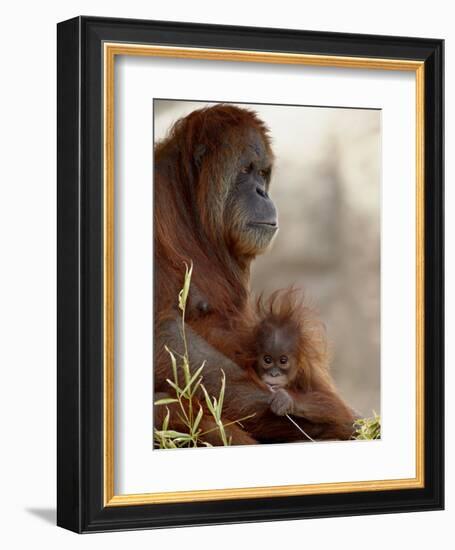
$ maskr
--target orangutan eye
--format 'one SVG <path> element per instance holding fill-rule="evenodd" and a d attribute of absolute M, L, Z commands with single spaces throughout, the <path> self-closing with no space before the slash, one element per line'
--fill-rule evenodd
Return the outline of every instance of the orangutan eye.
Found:
<path fill-rule="evenodd" d="M 258 175 L 259 173 L 259 176 L 265 179 L 266 179 L 268 174 L 266 170 L 259 170 Z"/>
<path fill-rule="evenodd" d="M 252 169 L 252 164 L 248 164 L 250 165 L 243 166 L 240 171 L 243 174 L 247 174 L 251 173 Z"/>
<path fill-rule="evenodd" d="M 268 364 L 271 364 L 273 361 L 272 357 L 269 355 L 265 355 L 264 358 L 264 362 Z"/>
<path fill-rule="evenodd" d="M 288 357 L 285 355 L 281 355 L 280 358 L 280 363 L 282 364 L 286 364 L 288 361 Z"/>

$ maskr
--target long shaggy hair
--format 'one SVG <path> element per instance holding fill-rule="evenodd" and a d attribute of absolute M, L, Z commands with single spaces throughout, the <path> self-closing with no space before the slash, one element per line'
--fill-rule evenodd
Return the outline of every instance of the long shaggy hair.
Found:
<path fill-rule="evenodd" d="M 194 265 L 192 284 L 210 307 L 210 314 L 188 320 L 188 326 L 208 348 L 200 359 L 208 361 L 204 374 L 208 390 L 217 393 L 220 374 L 219 354 L 210 352 L 213 347 L 235 363 L 228 374 L 223 409 L 225 419 L 234 420 L 244 415 L 253 415 L 240 426 L 229 426 L 236 443 L 254 443 L 258 441 L 296 441 L 301 435 L 294 425 L 271 412 L 268 405 L 268 394 L 251 382 L 249 376 L 253 371 L 238 361 L 254 343 L 253 330 L 261 316 L 267 313 L 295 325 L 300 332 L 299 354 L 304 388 L 314 388 L 307 401 L 307 420 L 302 418 L 306 430 L 321 438 L 345 439 L 350 437 L 351 415 L 334 390 L 328 373 L 325 340 L 308 308 L 298 305 L 291 292 L 258 306 L 250 301 L 249 277 L 254 251 L 247 254 L 227 242 L 228 227 L 238 222 L 235 209 L 233 213 L 226 208 L 230 190 L 234 188 L 243 157 L 259 139 L 269 160 L 273 158 L 267 128 L 252 110 L 221 104 L 195 111 L 176 122 L 166 138 L 156 145 L 154 160 L 154 255 L 155 265 L 154 286 L 155 330 L 154 375 L 155 391 L 168 392 L 170 361 L 164 346 L 173 336 L 172 330 L 180 313 L 177 306 L 177 297 L 183 283 L 184 263 Z M 186 429 L 174 410 L 170 426 L 177 431 Z M 210 415 L 204 415 L 200 424 L 211 430 Z M 156 425 L 161 425 L 163 419 L 158 413 L 155 419 Z M 163 415 L 164 407 L 157 407 Z"/>
<path fill-rule="evenodd" d="M 329 367 L 329 348 L 325 326 L 320 319 L 315 308 L 306 300 L 303 292 L 299 289 L 292 287 L 273 292 L 267 299 L 262 293 L 256 301 L 256 313 L 257 323 L 253 338 L 258 342 L 263 331 L 277 328 L 287 331 L 294 339 L 296 347 L 292 352 L 297 358 L 300 372 L 296 381 L 298 390 L 309 391 L 313 390 L 313 383 L 323 378 L 327 384 L 331 379 L 328 373 Z"/>
<path fill-rule="evenodd" d="M 236 306 L 244 306 L 247 298 L 249 266 L 240 265 L 230 252 L 225 231 L 226 223 L 222 223 L 228 194 L 234 183 L 240 167 L 240 159 L 249 142 L 252 130 L 260 134 L 269 156 L 273 158 L 268 129 L 252 110 L 225 104 L 221 104 L 194 111 L 174 124 L 166 137 L 155 145 L 155 175 L 154 198 L 155 217 L 154 228 L 155 257 L 159 264 L 159 272 L 155 283 L 159 291 L 156 296 L 156 310 L 161 313 L 172 310 L 176 297 L 176 281 L 180 281 L 184 263 L 194 262 L 194 282 L 219 314 L 228 314 L 232 317 Z"/>
<path fill-rule="evenodd" d="M 262 351 L 260 347 L 261 335 L 275 329 L 285 330 L 293 339 L 296 347 L 292 350 L 293 355 L 297 358 L 299 369 L 293 388 L 304 392 L 317 391 L 321 389 L 335 391 L 334 384 L 330 375 L 329 368 L 331 353 L 325 326 L 319 317 L 316 309 L 309 301 L 300 289 L 292 287 L 275 291 L 268 297 L 261 293 L 256 300 L 252 309 L 252 315 L 243 327 L 237 327 L 234 339 L 226 338 L 221 344 L 224 353 L 245 367 L 256 382 L 263 384 L 258 378 L 255 371 L 255 364 Z"/>

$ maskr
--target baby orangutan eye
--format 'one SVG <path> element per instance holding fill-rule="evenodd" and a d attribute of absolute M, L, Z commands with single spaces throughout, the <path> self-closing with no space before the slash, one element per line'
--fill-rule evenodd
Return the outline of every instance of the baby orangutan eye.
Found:
<path fill-rule="evenodd" d="M 265 355 L 264 358 L 264 362 L 268 364 L 271 364 L 273 361 L 272 357 L 269 355 Z"/>
<path fill-rule="evenodd" d="M 280 358 L 280 363 L 282 364 L 286 364 L 288 361 L 288 357 L 285 355 L 281 355 Z"/>

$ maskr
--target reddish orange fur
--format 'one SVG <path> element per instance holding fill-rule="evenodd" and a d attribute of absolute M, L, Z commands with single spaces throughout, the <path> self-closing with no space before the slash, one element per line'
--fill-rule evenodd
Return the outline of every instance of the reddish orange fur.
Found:
<path fill-rule="evenodd" d="M 297 377 L 291 388 L 306 391 L 312 391 L 313 385 L 319 386 L 321 382 L 328 387 L 332 387 L 332 382 L 328 372 L 328 348 L 324 325 L 316 315 L 315 311 L 305 303 L 303 295 L 296 288 L 274 291 L 269 299 L 265 300 L 262 294 L 258 299 L 256 309 L 259 322 L 254 332 L 254 338 L 258 341 L 261 328 L 261 322 L 267 321 L 277 326 L 282 326 L 296 334 L 294 355 L 298 358 L 299 369 Z"/>
<path fill-rule="evenodd" d="M 219 105 L 193 112 L 176 123 L 166 139 L 157 144 L 155 150 L 154 206 L 155 312 L 155 361 L 154 370 L 155 392 L 166 392 L 170 389 L 165 380 L 170 376 L 170 358 L 164 350 L 166 320 L 178 318 L 177 299 L 183 282 L 184 262 L 194 264 L 193 283 L 210 304 L 210 313 L 205 317 L 189 320 L 189 326 L 214 348 L 239 365 L 244 350 L 242 343 L 257 320 L 257 310 L 249 299 L 250 264 L 255 255 L 249 250 L 240 250 L 226 238 L 223 216 L 226 195 L 238 172 L 241 152 L 247 147 L 252 130 L 259 133 L 271 159 L 270 140 L 265 126 L 252 111 L 228 105 Z M 269 394 L 251 368 L 234 365 L 228 374 L 223 411 L 227 421 L 254 413 L 254 418 L 232 429 L 233 443 L 242 444 L 260 441 L 301 441 L 301 434 L 285 418 L 274 415 L 269 409 Z M 300 351 L 303 372 L 308 372 L 307 393 L 312 397 L 308 406 L 311 414 L 308 420 L 299 419 L 307 431 L 324 439 L 347 439 L 350 435 L 348 409 L 336 394 L 327 369 L 326 357 L 317 327 L 305 310 L 301 320 L 303 338 Z M 204 384 L 209 385 L 208 368 L 214 373 L 209 391 L 214 395 L 219 391 L 220 366 L 205 356 L 208 361 L 204 371 Z M 179 430 L 178 417 L 171 404 L 171 428 Z M 275 312 L 284 319 L 296 316 L 288 307 Z M 155 425 L 161 425 L 164 407 L 156 407 Z M 198 149 L 203 146 L 204 162 L 198 167 Z M 210 426 L 210 416 L 202 418 L 201 426 Z"/>
<path fill-rule="evenodd" d="M 267 129 L 252 111 L 227 105 L 218 106 L 194 111 L 173 126 L 167 138 L 155 146 L 155 180 L 154 195 L 155 223 L 155 257 L 160 263 L 156 284 L 157 310 L 161 316 L 173 308 L 176 301 L 176 290 L 181 284 L 183 263 L 194 263 L 194 282 L 216 310 L 232 316 L 233 310 L 242 310 L 247 297 L 250 257 L 246 257 L 239 263 L 233 260 L 220 223 L 228 184 L 226 176 L 234 177 L 237 169 L 236 162 L 245 146 L 250 130 L 259 131 L 272 157 Z M 202 164 L 200 173 L 196 177 L 194 165 L 195 151 L 201 143 L 204 147 L 204 155 L 210 159 L 209 163 Z"/>

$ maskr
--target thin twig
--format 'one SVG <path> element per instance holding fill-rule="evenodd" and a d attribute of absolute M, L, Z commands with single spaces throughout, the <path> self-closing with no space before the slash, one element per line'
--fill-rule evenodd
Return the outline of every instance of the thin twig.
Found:
<path fill-rule="evenodd" d="M 315 440 L 310 437 L 289 415 L 288 414 L 284 415 L 296 426 L 301 433 L 307 437 L 310 441 L 315 442 Z"/>
<path fill-rule="evenodd" d="M 298 430 L 310 440 L 310 441 L 315 442 L 315 440 L 310 437 L 292 418 L 287 414 L 285 415 Z M 275 390 L 271 387 L 269 387 L 269 390 L 273 393 L 275 393 Z"/>

